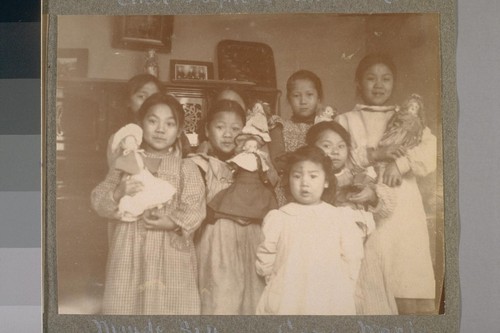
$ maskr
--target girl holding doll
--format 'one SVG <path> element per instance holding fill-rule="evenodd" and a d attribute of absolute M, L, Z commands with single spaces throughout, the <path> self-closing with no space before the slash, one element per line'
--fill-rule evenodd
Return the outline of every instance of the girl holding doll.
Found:
<path fill-rule="evenodd" d="M 119 122 L 113 126 L 117 129 L 121 126 L 132 123 L 139 124 L 139 109 L 148 97 L 156 93 L 163 93 L 163 87 L 158 78 L 150 74 L 138 74 L 131 78 L 127 83 L 126 91 L 127 105 L 128 109 L 126 113 L 123 114 Z M 112 134 L 108 142 L 107 151 L 107 156 L 108 166 L 112 169 L 115 158 L 121 153 L 112 147 L 112 143 L 114 139 L 114 134 Z M 186 156 L 190 151 L 189 141 L 183 132 L 181 138 L 183 152 L 183 156 Z"/>
<path fill-rule="evenodd" d="M 390 216 L 377 219 L 377 230 L 368 238 L 365 248 L 366 252 L 373 251 L 378 255 L 373 256 L 384 273 L 388 294 L 383 295 L 375 293 L 370 284 L 372 271 L 361 272 L 360 281 L 360 289 L 364 292 L 360 306 L 360 314 L 379 314 L 387 312 L 387 300 L 392 293 L 396 299 L 399 314 L 414 314 L 434 311 L 435 282 L 430 251 L 427 223 L 421 195 L 415 177 L 422 177 L 434 171 L 436 167 L 436 138 L 426 126 L 423 130 L 418 145 L 408 149 L 399 144 L 379 145 L 387 126 L 397 109 L 390 101 L 396 80 L 396 67 L 390 58 L 384 55 L 372 54 L 362 59 L 357 68 L 355 78 L 357 89 L 364 103 L 358 105 L 351 111 L 340 115 L 335 119 L 351 134 L 352 144 L 352 155 L 356 163 L 364 167 L 372 166 L 382 161 L 386 163 L 383 174 L 378 175 L 384 183 L 392 188 L 396 201 L 394 209 Z"/>
<path fill-rule="evenodd" d="M 363 252 L 364 231 L 357 224 L 370 225 L 372 229 L 374 224 L 371 213 L 344 207 L 335 207 L 325 202 L 330 200 L 335 191 L 335 180 L 331 172 L 333 163 L 319 148 L 312 146 L 303 146 L 287 156 L 289 170 L 285 173 L 289 181 L 287 189 L 294 200 L 278 209 L 270 211 L 265 218 L 263 224 L 264 241 L 258 246 L 256 267 L 257 272 L 265 278 L 267 284 L 257 307 L 257 314 L 280 315 L 355 315 L 355 287 Z"/>
<path fill-rule="evenodd" d="M 353 208 L 366 210 L 373 213 L 373 217 L 377 221 L 383 218 L 387 218 L 392 212 L 396 203 L 393 191 L 387 185 L 376 182 L 376 176 L 373 166 L 364 169 L 354 164 L 351 154 L 351 142 L 349 133 L 339 124 L 334 121 L 316 123 L 308 132 L 306 136 L 306 141 L 308 145 L 320 147 L 332 161 L 332 168 L 331 173 L 335 175 L 337 185 L 335 199 L 332 204 L 336 206 L 348 206 Z M 377 253 L 369 248 L 373 242 L 370 241 L 365 249 L 365 255 L 361 264 L 360 273 L 361 279 L 369 271 L 368 279 L 363 285 L 366 290 L 361 290 L 358 283 L 356 293 L 357 314 L 384 314 L 389 315 L 398 313 L 394 297 L 387 286 L 383 271 L 377 257 Z M 364 230 L 369 231 L 368 226 L 360 225 Z M 376 300 L 375 306 L 366 303 Z M 369 306 L 374 308 L 370 311 L 366 310 Z"/>
<path fill-rule="evenodd" d="M 324 151 L 324 153 L 332 160 L 332 170 L 329 171 L 335 176 L 336 182 L 336 191 L 334 201 L 330 203 L 336 206 L 349 206 L 355 209 L 364 209 L 370 211 L 377 217 L 388 216 L 394 207 L 394 199 L 393 192 L 384 184 L 377 184 L 375 172 L 373 168 L 364 169 L 354 164 L 350 154 L 351 150 L 351 142 L 349 133 L 339 124 L 334 121 L 323 121 L 311 127 L 306 136 L 306 143 L 311 146 L 316 146 Z"/>
<path fill-rule="evenodd" d="M 144 167 L 157 178 L 166 181 L 175 188 L 175 195 L 158 209 L 149 209 L 136 219 L 125 221 L 119 220 L 118 204 L 123 196 L 133 196 L 142 191 L 144 184 L 140 181 L 123 174 L 120 170 L 112 168 L 104 181 L 93 190 L 91 197 L 92 208 L 101 216 L 109 219 L 109 245 L 103 306 L 103 314 L 140 315 L 157 315 L 200 314 L 200 302 L 196 279 L 197 275 L 196 259 L 192 235 L 200 225 L 205 216 L 204 183 L 196 166 L 192 161 L 182 159 L 180 138 L 184 122 L 184 113 L 182 107 L 174 97 L 157 93 L 145 100 L 138 112 L 138 121 L 143 131 L 142 146 Z"/>
<path fill-rule="evenodd" d="M 215 211 L 210 208 L 207 213 L 207 219 L 198 232 L 196 243 L 198 258 L 200 297 L 201 295 L 202 315 L 246 315 L 255 314 L 256 305 L 264 287 L 264 281 L 255 271 L 256 250 L 261 240 L 261 219 L 238 216 L 238 212 L 217 211 L 222 205 L 214 204 Z M 201 145 L 199 153 L 190 157 L 197 164 L 205 178 L 206 188 L 206 202 L 210 203 L 221 191 L 235 191 L 241 194 L 245 189 L 245 185 L 248 181 L 249 191 L 257 188 L 254 177 L 249 173 L 242 174 L 243 178 L 235 182 L 232 165 L 227 161 L 235 155 L 237 137 L 241 134 L 246 122 L 246 113 L 238 101 L 223 99 L 215 102 L 207 116 L 205 129 L 208 142 Z"/>

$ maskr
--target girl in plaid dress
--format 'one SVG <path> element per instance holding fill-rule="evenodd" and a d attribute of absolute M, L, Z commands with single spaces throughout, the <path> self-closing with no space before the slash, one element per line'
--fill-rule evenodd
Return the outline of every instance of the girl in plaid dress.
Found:
<path fill-rule="evenodd" d="M 196 166 L 191 160 L 182 160 L 180 138 L 184 123 L 184 115 L 182 107 L 173 96 L 158 94 L 151 95 L 139 109 L 139 122 L 143 130 L 144 165 L 157 177 L 167 181 L 177 189 L 173 198 L 160 208 L 146 211 L 137 221 L 127 222 L 118 220 L 118 203 L 124 195 L 133 195 L 141 191 L 143 184 L 126 176 L 116 169 L 111 169 L 105 180 L 94 189 L 91 196 L 92 207 L 101 216 L 109 218 L 109 245 L 103 306 L 103 314 L 140 315 L 192 315 L 200 313 L 200 302 L 196 279 L 197 275 L 196 258 L 191 235 L 200 225 L 205 216 L 204 183 Z"/>

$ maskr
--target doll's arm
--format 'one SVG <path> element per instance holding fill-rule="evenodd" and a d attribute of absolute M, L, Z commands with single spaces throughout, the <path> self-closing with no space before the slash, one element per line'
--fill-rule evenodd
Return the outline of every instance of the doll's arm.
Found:
<path fill-rule="evenodd" d="M 112 134 L 109 139 L 107 145 L 107 158 L 108 168 L 111 169 L 113 168 L 114 162 L 119 155 L 120 155 L 120 151 L 118 150 L 113 151 L 112 148 L 112 143 L 114 139 L 115 134 Z"/>
<path fill-rule="evenodd" d="M 180 179 L 180 196 L 177 207 L 172 211 L 170 216 L 173 222 L 182 228 L 185 234 L 192 234 L 201 224 L 206 215 L 205 184 L 195 163 L 188 159 L 184 159 L 182 163 Z"/>
<path fill-rule="evenodd" d="M 105 180 L 98 185 L 91 193 L 91 206 L 96 212 L 99 216 L 112 219 L 119 219 L 118 210 L 118 202 L 113 198 L 114 194 L 116 188 L 120 182 L 122 175 L 120 171 L 114 169 L 110 170 Z"/>
<path fill-rule="evenodd" d="M 264 239 L 257 249 L 257 253 L 256 270 L 259 275 L 266 277 L 271 275 L 276 257 L 278 243 L 283 226 L 282 217 L 278 210 L 273 210 L 268 213 L 264 219 L 262 229 Z"/>
<path fill-rule="evenodd" d="M 271 140 L 268 145 L 269 153 L 271 158 L 271 162 L 275 165 L 276 170 L 279 172 L 281 171 L 280 166 L 276 164 L 276 158 L 285 154 L 285 146 L 283 134 L 283 126 L 282 119 L 276 115 L 272 115 L 268 122 L 269 129 L 269 133 Z"/>
<path fill-rule="evenodd" d="M 422 135 L 422 139 L 419 145 L 407 151 L 406 155 L 395 160 L 395 162 L 402 176 L 411 170 L 416 176 L 423 177 L 436 170 L 437 162 L 437 138 L 431 133 L 430 129 L 426 127 L 423 131 Z"/>
<path fill-rule="evenodd" d="M 374 189 L 378 199 L 377 205 L 373 207 L 368 205 L 369 212 L 373 213 L 374 217 L 381 218 L 385 218 L 391 215 L 396 205 L 396 198 L 394 190 L 388 186 L 384 184 L 380 183 L 381 184 L 373 184 L 373 189 Z"/>

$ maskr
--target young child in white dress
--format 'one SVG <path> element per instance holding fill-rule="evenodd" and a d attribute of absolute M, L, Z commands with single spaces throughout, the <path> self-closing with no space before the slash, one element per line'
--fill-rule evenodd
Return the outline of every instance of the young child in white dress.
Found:
<path fill-rule="evenodd" d="M 325 202 L 335 191 L 335 180 L 329 172 L 332 168 L 331 161 L 319 147 L 304 146 L 289 155 L 287 175 L 289 180 L 288 189 L 294 201 L 276 210 L 270 211 L 263 221 L 264 241 L 258 246 L 256 267 L 258 274 L 264 276 L 267 284 L 257 307 L 257 314 L 278 315 L 356 315 L 354 295 L 356 282 L 363 254 L 363 231 L 358 226 L 358 222 L 373 226 L 374 222 L 371 214 L 360 210 L 354 210 L 348 207 L 335 207 Z"/>

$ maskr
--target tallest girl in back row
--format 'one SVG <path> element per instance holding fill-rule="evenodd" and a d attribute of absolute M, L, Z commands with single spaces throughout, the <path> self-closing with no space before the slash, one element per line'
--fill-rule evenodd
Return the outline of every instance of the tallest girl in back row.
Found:
<path fill-rule="evenodd" d="M 365 246 L 365 262 L 361 269 L 359 281 L 360 298 L 358 310 L 358 314 L 391 314 L 395 298 L 399 314 L 407 314 L 429 312 L 434 311 L 435 284 L 426 219 L 421 195 L 415 177 L 422 177 L 434 171 L 436 167 L 436 139 L 428 127 L 424 129 L 421 144 L 404 152 L 398 145 L 379 149 L 378 144 L 384 133 L 389 120 L 395 112 L 395 107 L 390 104 L 392 94 L 396 78 L 396 67 L 389 57 L 375 54 L 366 56 L 359 64 L 355 76 L 356 86 L 364 104 L 359 104 L 351 111 L 338 116 L 337 121 L 350 133 L 352 141 L 352 156 L 363 168 L 379 161 L 389 161 L 382 177 L 385 184 L 392 187 L 397 201 L 393 213 L 387 218 L 378 218 L 376 230 L 369 238 Z M 379 280 L 386 287 L 385 294 L 379 289 L 371 287 Z"/>

